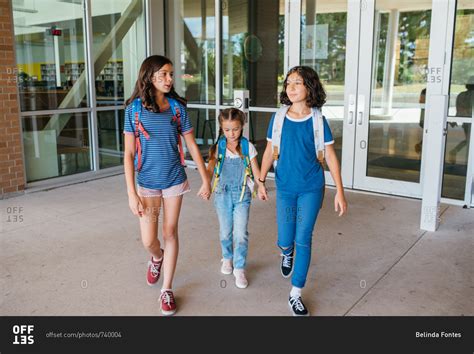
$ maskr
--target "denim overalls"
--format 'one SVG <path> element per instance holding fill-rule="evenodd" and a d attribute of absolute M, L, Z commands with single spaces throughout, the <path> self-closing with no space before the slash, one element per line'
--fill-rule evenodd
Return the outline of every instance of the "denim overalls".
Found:
<path fill-rule="evenodd" d="M 247 185 L 242 201 L 240 201 L 244 174 L 244 163 L 242 158 L 234 158 L 226 157 L 222 169 L 218 184 L 215 191 L 214 203 L 218 217 L 220 226 L 220 234 L 219 232 L 223 258 L 233 260 L 233 265 L 235 269 L 245 269 L 248 248 L 248 230 L 247 230 L 251 197 L 251 192 Z"/>

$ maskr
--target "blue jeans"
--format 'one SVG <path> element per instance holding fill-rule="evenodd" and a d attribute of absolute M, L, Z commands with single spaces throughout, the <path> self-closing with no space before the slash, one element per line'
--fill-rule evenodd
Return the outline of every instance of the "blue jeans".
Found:
<path fill-rule="evenodd" d="M 294 266 L 291 284 L 296 287 L 304 288 L 310 263 L 311 257 L 312 236 L 317 217 L 322 203 L 324 188 L 316 192 L 294 193 L 285 192 L 277 189 L 276 203 L 277 207 L 278 241 L 277 244 L 284 254 L 289 254 L 294 248 L 296 252 L 294 260 Z"/>
<path fill-rule="evenodd" d="M 219 223 L 219 234 L 223 258 L 233 260 L 233 265 L 235 269 L 245 269 L 246 261 L 248 250 L 248 224 L 251 199 L 251 193 L 247 186 L 242 201 L 239 201 L 241 196 L 243 175 L 243 166 L 242 159 L 238 158 L 226 158 L 218 185 L 215 192 L 214 203 L 218 217 Z"/>

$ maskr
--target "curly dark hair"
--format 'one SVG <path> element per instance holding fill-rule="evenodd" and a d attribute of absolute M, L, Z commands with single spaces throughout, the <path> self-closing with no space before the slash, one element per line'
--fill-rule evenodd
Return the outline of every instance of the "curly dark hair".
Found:
<path fill-rule="evenodd" d="M 131 96 L 126 102 L 127 106 L 137 97 L 141 98 L 144 107 L 150 111 L 155 112 L 159 112 L 160 110 L 155 99 L 155 88 L 152 81 L 153 75 L 163 67 L 163 66 L 168 64 L 173 65 L 172 61 L 168 58 L 160 55 L 152 55 L 145 59 L 141 65 L 135 87 Z M 186 107 L 187 101 L 176 93 L 173 85 L 170 91 L 165 96 L 173 98 Z"/>
<path fill-rule="evenodd" d="M 283 85 L 283 89 L 280 93 L 280 103 L 287 105 L 291 105 L 292 103 L 289 99 L 286 92 L 288 78 L 291 74 L 296 73 L 303 79 L 304 85 L 306 87 L 308 94 L 306 101 L 308 107 L 314 107 L 321 108 L 325 104 L 326 100 L 326 93 L 320 80 L 318 75 L 315 70 L 310 67 L 306 66 L 296 66 L 291 68 L 286 75 Z"/>

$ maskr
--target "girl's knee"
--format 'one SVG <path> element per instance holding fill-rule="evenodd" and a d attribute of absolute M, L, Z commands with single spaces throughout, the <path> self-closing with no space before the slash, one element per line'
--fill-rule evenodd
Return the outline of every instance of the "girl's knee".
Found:
<path fill-rule="evenodd" d="M 177 234 L 165 234 L 164 233 L 163 238 L 166 244 L 167 243 L 171 242 L 175 242 L 179 239 L 178 238 Z"/>
<path fill-rule="evenodd" d="M 142 242 L 144 246 L 147 250 L 152 250 L 160 246 L 159 240 L 155 238 L 153 239 L 143 239 L 142 237 Z"/>
<path fill-rule="evenodd" d="M 177 228 L 175 227 L 163 227 L 163 240 L 164 238 L 165 242 L 176 241 L 178 237 L 177 230 Z"/>
<path fill-rule="evenodd" d="M 220 229 L 219 236 L 220 240 L 223 241 L 229 240 L 232 239 L 232 229 Z"/>
<path fill-rule="evenodd" d="M 169 236 L 173 236 L 177 235 L 177 225 L 168 225 L 164 224 L 163 227 L 163 236 L 165 237 Z"/>
<path fill-rule="evenodd" d="M 234 232 L 234 241 L 239 244 L 244 244 L 248 242 L 248 232 L 244 231 L 241 232 L 237 231 L 238 232 Z"/>
<path fill-rule="evenodd" d="M 311 250 L 312 244 L 311 240 L 308 242 L 300 242 L 296 241 L 295 244 L 295 246 L 297 254 L 311 254 Z"/>
<path fill-rule="evenodd" d="M 313 235 L 313 228 L 308 228 L 304 229 L 302 228 L 297 231 L 295 238 L 295 244 L 299 244 L 302 247 L 311 247 L 312 243 Z"/>

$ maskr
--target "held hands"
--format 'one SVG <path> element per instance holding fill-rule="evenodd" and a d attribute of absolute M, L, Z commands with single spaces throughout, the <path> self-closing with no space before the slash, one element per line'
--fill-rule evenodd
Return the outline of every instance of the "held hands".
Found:
<path fill-rule="evenodd" d="M 134 215 L 142 218 L 144 209 L 142 204 L 137 194 L 132 194 L 134 195 L 129 195 L 129 207 L 133 214 Z"/>
<path fill-rule="evenodd" d="M 262 183 L 260 183 L 258 187 L 258 198 L 263 201 L 269 200 L 268 199 L 268 197 L 266 188 L 264 184 Z"/>
<path fill-rule="evenodd" d="M 335 212 L 339 212 L 339 215 L 337 216 L 342 216 L 347 210 L 347 203 L 343 192 L 337 192 L 335 196 L 334 204 L 335 206 Z"/>
<path fill-rule="evenodd" d="M 204 182 L 203 182 L 197 194 L 199 196 L 203 199 L 205 200 L 209 200 L 211 193 L 211 189 L 210 182 L 208 181 Z"/>

